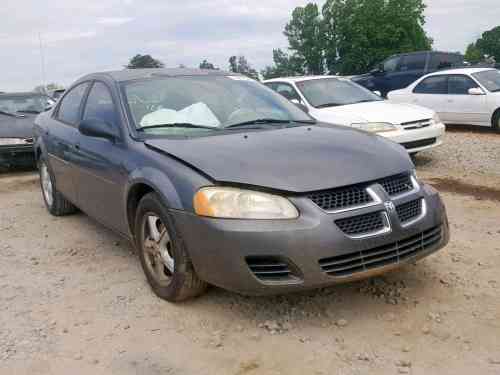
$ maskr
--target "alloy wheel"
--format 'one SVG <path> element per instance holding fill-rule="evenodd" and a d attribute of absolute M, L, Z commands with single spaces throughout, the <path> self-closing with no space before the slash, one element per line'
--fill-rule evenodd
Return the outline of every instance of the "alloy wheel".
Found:
<path fill-rule="evenodd" d="M 48 169 L 47 165 L 44 163 L 42 163 L 40 171 L 41 181 L 42 190 L 43 194 L 48 206 L 51 207 L 53 204 L 53 187 L 51 178 Z"/>
<path fill-rule="evenodd" d="M 163 286 L 170 284 L 175 268 L 175 262 L 173 256 L 173 245 L 170 236 L 166 227 L 159 216 L 153 213 L 149 213 L 144 216 L 142 223 L 142 240 L 143 238 L 142 248 L 146 265 L 151 275 L 155 279 L 157 283 Z"/>

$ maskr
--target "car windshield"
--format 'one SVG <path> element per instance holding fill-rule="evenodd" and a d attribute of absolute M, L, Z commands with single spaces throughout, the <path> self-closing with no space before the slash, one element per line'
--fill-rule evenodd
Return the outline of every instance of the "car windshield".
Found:
<path fill-rule="evenodd" d="M 128 82 L 124 84 L 124 95 L 128 104 L 136 129 L 142 133 L 158 135 L 191 135 L 197 133 L 209 133 L 222 130 L 233 130 L 239 127 L 268 128 L 279 126 L 294 126 L 314 122 L 312 118 L 281 96 L 259 83 L 248 78 L 236 76 L 188 76 L 186 77 L 160 77 L 139 81 Z"/>
<path fill-rule="evenodd" d="M 500 92 L 500 70 L 489 70 L 476 73 L 471 74 L 490 92 Z"/>
<path fill-rule="evenodd" d="M 322 108 L 354 104 L 364 102 L 379 101 L 383 99 L 366 89 L 353 82 L 346 80 L 342 80 L 334 78 L 326 78 L 322 79 L 317 79 L 305 80 L 297 83 L 298 87 L 304 96 L 311 105 L 317 108 Z"/>
<path fill-rule="evenodd" d="M 2 94 L 0 97 L 0 111 L 8 113 L 39 113 L 45 110 L 48 103 L 47 98 L 42 95 L 34 94 L 20 95 L 18 94 L 14 95 Z"/>

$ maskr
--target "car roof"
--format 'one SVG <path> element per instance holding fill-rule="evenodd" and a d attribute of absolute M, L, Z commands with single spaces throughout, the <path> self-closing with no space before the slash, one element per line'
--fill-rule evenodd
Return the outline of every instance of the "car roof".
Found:
<path fill-rule="evenodd" d="M 276 78 L 262 81 L 264 82 L 262 83 L 283 82 L 288 82 L 288 83 L 304 81 L 313 80 L 323 79 L 327 78 L 346 79 L 345 77 L 332 75 L 321 75 L 319 76 L 302 76 L 290 77 Z"/>
<path fill-rule="evenodd" d="M 218 70 L 195 69 L 181 68 L 150 68 L 148 69 L 126 69 L 114 71 L 98 72 L 87 75 L 79 79 L 79 81 L 106 77 L 118 82 L 122 82 L 134 80 L 150 78 L 155 76 L 160 77 L 203 76 L 230 76 L 239 75 L 239 74 Z"/>
<path fill-rule="evenodd" d="M 467 68 L 462 68 L 450 69 L 442 70 L 426 75 L 429 76 L 443 75 L 456 74 L 471 74 L 492 70 L 497 70 L 493 68 L 475 68 L 469 67 Z"/>

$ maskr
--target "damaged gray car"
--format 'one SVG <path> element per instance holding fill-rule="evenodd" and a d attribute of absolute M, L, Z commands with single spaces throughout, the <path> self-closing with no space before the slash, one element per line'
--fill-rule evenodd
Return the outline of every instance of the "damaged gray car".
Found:
<path fill-rule="evenodd" d="M 236 292 L 252 295 L 274 294 L 321 287 L 380 274 L 425 257 L 446 245 L 449 238 L 446 211 L 437 191 L 417 179 L 411 159 L 401 146 L 378 136 L 345 127 L 324 126 L 279 95 L 254 80 L 226 72 L 180 69 L 150 69 L 90 74 L 82 78 L 71 87 L 52 110 L 39 116 L 35 128 L 35 145 L 43 198 L 51 215 L 62 215 L 74 212 L 76 207 L 132 241 L 136 247 L 147 279 L 157 296 L 170 301 L 178 301 L 199 295 L 211 284 Z"/>

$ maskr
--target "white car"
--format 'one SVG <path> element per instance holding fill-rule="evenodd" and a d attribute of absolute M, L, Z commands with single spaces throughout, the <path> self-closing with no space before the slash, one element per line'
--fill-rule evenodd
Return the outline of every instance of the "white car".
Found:
<path fill-rule="evenodd" d="M 305 77 L 281 78 L 263 81 L 267 86 L 303 108 L 313 117 L 322 122 L 354 127 L 363 130 L 377 133 L 400 144 L 413 154 L 442 144 L 445 128 L 434 111 L 419 106 L 408 104 L 393 104 L 348 79 L 334 76 L 320 76 L 314 77 L 309 76 Z"/>
<path fill-rule="evenodd" d="M 444 123 L 451 124 L 463 124 L 487 126 L 500 131 L 500 70 L 488 68 L 464 68 L 437 72 L 424 76 L 406 88 L 390 92 L 388 96 L 390 101 L 394 103 L 409 103 L 421 105 L 436 111 Z"/>

